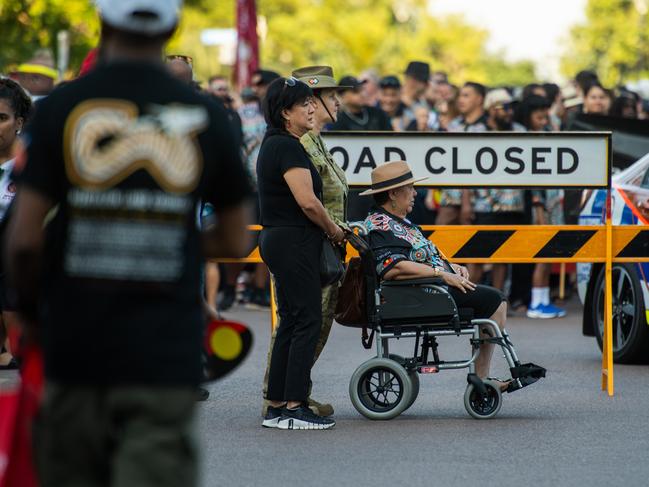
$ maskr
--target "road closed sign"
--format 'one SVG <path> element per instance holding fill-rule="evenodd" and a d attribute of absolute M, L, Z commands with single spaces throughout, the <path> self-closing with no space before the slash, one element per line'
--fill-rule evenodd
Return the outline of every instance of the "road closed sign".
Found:
<path fill-rule="evenodd" d="M 547 133 L 498 132 L 476 133 L 435 133 L 413 132 L 400 133 L 380 132 L 329 132 L 323 134 L 326 143 L 335 160 L 344 171 L 351 186 L 371 186 L 371 170 L 385 161 L 404 160 L 411 166 L 415 178 L 428 177 L 418 186 L 451 187 L 554 187 L 605 188 L 609 186 L 611 165 L 611 135 L 607 132 L 569 132 Z"/>

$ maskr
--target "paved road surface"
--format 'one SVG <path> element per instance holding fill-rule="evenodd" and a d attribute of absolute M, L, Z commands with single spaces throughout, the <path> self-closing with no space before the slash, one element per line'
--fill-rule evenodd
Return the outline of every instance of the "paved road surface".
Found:
<path fill-rule="evenodd" d="M 204 486 L 339 486 L 370 487 L 416 485 L 441 486 L 648 486 L 649 482 L 649 366 L 616 366 L 616 395 L 612 399 L 600 391 L 600 356 L 594 340 L 581 336 L 581 308 L 574 303 L 567 318 L 543 322 L 512 317 L 509 328 L 521 359 L 547 366 L 548 378 L 514 394 L 507 394 L 498 418 L 488 421 L 471 420 L 463 406 L 466 371 L 455 371 L 421 377 L 422 390 L 415 404 L 406 413 L 388 422 L 369 421 L 356 412 L 348 397 L 348 382 L 355 368 L 371 355 L 361 347 L 358 330 L 335 326 L 329 342 L 313 373 L 315 399 L 331 401 L 335 408 L 336 429 L 322 432 L 266 430 L 260 427 L 261 387 L 269 335 L 268 314 L 237 309 L 228 316 L 247 322 L 254 329 L 256 341 L 253 354 L 242 367 L 225 380 L 210 386 L 211 398 L 200 407 L 200 433 L 204 456 Z M 464 357 L 466 340 L 453 338 L 443 341 L 439 350 L 448 359 Z M 398 348 L 405 351 L 415 343 L 404 339 Z M 504 360 L 497 357 L 496 375 L 503 370 Z"/>
<path fill-rule="evenodd" d="M 247 362 L 227 379 L 209 386 L 211 398 L 200 406 L 198 425 L 203 455 L 203 487 L 225 486 L 358 487 L 407 486 L 590 486 L 648 486 L 649 480 L 649 366 L 616 366 L 616 397 L 610 398 L 600 391 L 600 356 L 594 340 L 580 336 L 580 305 L 572 304 L 568 318 L 540 322 L 521 318 L 510 319 L 510 332 L 522 360 L 543 364 L 549 371 L 547 379 L 506 397 L 498 417 L 489 421 L 471 420 L 464 408 L 465 370 L 421 377 L 422 390 L 416 403 L 404 415 L 387 422 L 372 422 L 360 416 L 352 406 L 346 390 L 354 369 L 371 355 L 361 347 L 358 330 L 335 326 L 326 349 L 314 370 L 314 398 L 333 402 L 337 427 L 330 432 L 265 430 L 260 426 L 261 386 L 269 337 L 268 313 L 236 309 L 227 316 L 247 322 L 255 332 L 255 348 Z M 442 358 L 462 358 L 466 349 L 464 338 L 441 342 Z M 0 372 L 0 385 L 13 379 L 13 373 Z M 502 374 L 504 362 L 498 356 L 494 375 Z M 415 343 L 403 339 L 397 350 L 405 351 Z"/>

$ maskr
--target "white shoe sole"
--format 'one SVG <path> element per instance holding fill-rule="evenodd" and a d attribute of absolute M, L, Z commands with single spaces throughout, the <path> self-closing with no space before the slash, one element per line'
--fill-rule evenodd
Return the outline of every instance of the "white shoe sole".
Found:
<path fill-rule="evenodd" d="M 266 428 L 277 428 L 280 419 L 278 416 L 277 418 L 271 419 L 266 419 L 262 422 L 262 426 Z"/>
<path fill-rule="evenodd" d="M 333 428 L 335 425 L 335 423 L 325 424 L 314 423 L 293 418 L 288 418 L 286 419 L 282 419 L 278 422 L 277 427 L 278 429 L 287 430 L 325 430 Z"/>
<path fill-rule="evenodd" d="M 556 314 L 546 314 L 541 312 L 535 311 L 527 311 L 527 317 L 529 318 L 542 319 L 550 319 L 558 317 L 558 315 Z"/>

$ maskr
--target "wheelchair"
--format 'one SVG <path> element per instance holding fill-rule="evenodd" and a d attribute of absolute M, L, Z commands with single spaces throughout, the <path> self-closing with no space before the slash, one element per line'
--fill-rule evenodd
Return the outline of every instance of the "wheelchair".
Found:
<path fill-rule="evenodd" d="M 501 347 L 511 373 L 511 380 L 505 392 L 512 393 L 536 382 L 546 374 L 546 369 L 531 363 L 522 364 L 506 331 L 501 332 L 496 322 L 488 319 L 473 319 L 473 309 L 458 308 L 441 279 L 420 279 L 378 282 L 373 254 L 365 239 L 366 233 L 362 222 L 352 222 L 349 226 L 357 232 L 350 236 L 350 243 L 359 253 L 363 278 L 366 287 L 365 304 L 367 319 L 363 332 L 363 345 L 369 349 L 375 337 L 376 355 L 359 366 L 352 375 L 349 386 L 349 394 L 353 405 L 360 414 L 372 420 L 388 420 L 396 417 L 409 408 L 416 401 L 420 388 L 419 374 L 431 374 L 447 370 L 468 369 L 467 386 L 464 395 L 464 406 L 471 417 L 478 419 L 490 419 L 497 415 L 502 405 L 502 391 L 495 381 L 480 379 L 475 372 L 475 363 L 482 343 L 492 343 Z M 450 361 L 440 360 L 437 338 L 443 336 L 465 336 L 469 338 L 471 354 L 467 359 Z M 390 339 L 414 338 L 413 357 L 403 357 L 390 353 Z M 368 327 L 373 335 L 367 337 Z M 485 338 L 480 337 L 481 330 Z"/>

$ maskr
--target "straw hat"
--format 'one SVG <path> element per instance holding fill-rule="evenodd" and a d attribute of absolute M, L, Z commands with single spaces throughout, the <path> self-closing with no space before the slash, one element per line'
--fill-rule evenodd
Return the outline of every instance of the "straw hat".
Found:
<path fill-rule="evenodd" d="M 408 164 L 404 161 L 391 161 L 380 165 L 372 171 L 371 176 L 372 182 L 371 189 L 364 191 L 359 195 L 370 195 L 386 191 L 410 184 L 427 179 L 427 177 L 415 178 Z"/>

